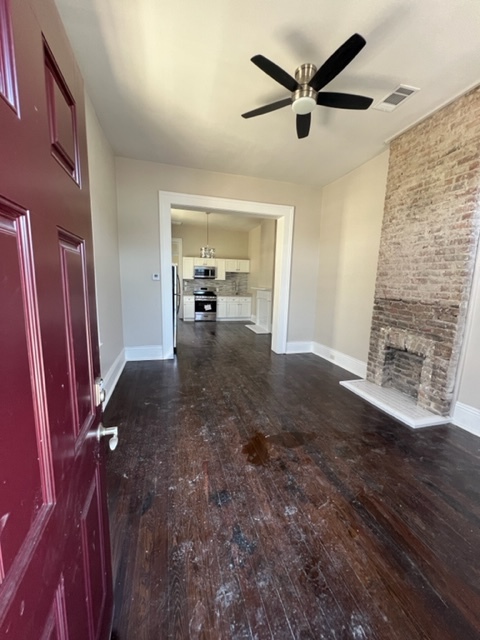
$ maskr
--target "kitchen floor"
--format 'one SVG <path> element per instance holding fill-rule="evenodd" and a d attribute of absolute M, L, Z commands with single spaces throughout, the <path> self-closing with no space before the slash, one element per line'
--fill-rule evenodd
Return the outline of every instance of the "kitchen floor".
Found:
<path fill-rule="evenodd" d="M 108 458 L 108 484 L 116 606 L 113 637 L 118 640 L 235 639 L 471 640 L 480 638 L 480 439 L 450 426 L 413 431 L 392 420 L 338 384 L 354 376 L 311 354 L 280 356 L 269 351 L 270 336 L 253 334 L 241 323 L 180 323 L 178 356 L 175 361 L 128 363 L 107 409 L 104 423 L 119 425 L 119 446 Z"/>

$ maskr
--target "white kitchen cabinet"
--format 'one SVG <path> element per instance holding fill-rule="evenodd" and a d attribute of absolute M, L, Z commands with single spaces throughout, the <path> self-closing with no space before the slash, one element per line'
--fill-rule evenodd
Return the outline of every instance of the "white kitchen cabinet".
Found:
<path fill-rule="evenodd" d="M 248 297 L 244 299 L 245 300 L 241 303 L 242 305 L 240 310 L 241 312 L 241 317 L 249 320 L 251 319 L 252 311 L 251 299 L 252 298 Z"/>
<path fill-rule="evenodd" d="M 251 316 L 251 298 L 248 296 L 217 296 L 217 320 L 250 320 Z"/>
<path fill-rule="evenodd" d="M 230 298 L 228 297 L 221 296 L 217 296 L 217 319 L 223 319 L 227 318 L 227 303 Z"/>
<path fill-rule="evenodd" d="M 215 266 L 217 269 L 217 280 L 226 280 L 226 272 L 249 273 L 250 269 L 250 261 L 247 259 L 232 259 L 188 257 L 183 257 L 183 278 L 189 280 L 194 279 L 194 266 Z"/>
<path fill-rule="evenodd" d="M 225 259 L 225 266 L 226 272 L 236 272 L 249 273 L 250 269 L 250 261 L 247 259 Z"/>
<path fill-rule="evenodd" d="M 247 259 L 243 259 L 245 260 L 239 260 L 240 266 L 240 271 L 245 273 L 249 273 L 250 271 L 250 261 Z"/>
<path fill-rule="evenodd" d="M 216 275 L 216 280 L 225 280 L 226 276 L 225 259 L 217 259 L 215 260 L 217 272 Z"/>
<path fill-rule="evenodd" d="M 231 319 L 250 319 L 251 315 L 251 299 L 248 297 L 232 297 L 227 304 L 227 317 Z"/>
<path fill-rule="evenodd" d="M 216 259 L 214 258 L 199 258 L 195 257 L 194 256 L 193 261 L 194 266 L 216 266 Z"/>
<path fill-rule="evenodd" d="M 182 275 L 183 279 L 191 280 L 194 279 L 194 258 L 192 257 L 184 257 L 183 260 L 183 271 Z"/>
<path fill-rule="evenodd" d="M 194 296 L 189 296 L 183 295 L 183 319 L 188 321 L 189 320 L 194 320 Z"/>
<path fill-rule="evenodd" d="M 239 312 L 241 307 L 241 303 L 237 300 L 235 299 L 231 299 L 227 304 L 227 318 L 233 319 L 239 317 Z"/>

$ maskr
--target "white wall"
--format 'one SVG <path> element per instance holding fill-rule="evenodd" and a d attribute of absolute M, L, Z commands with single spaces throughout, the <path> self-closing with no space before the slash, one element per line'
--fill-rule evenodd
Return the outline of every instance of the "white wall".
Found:
<path fill-rule="evenodd" d="M 248 253 L 250 261 L 250 269 L 249 284 L 252 295 L 252 316 L 256 316 L 256 289 L 260 288 L 273 289 L 274 279 L 275 237 L 275 220 L 265 220 L 260 224 L 249 232 L 248 245 Z"/>
<path fill-rule="evenodd" d="M 480 250 L 477 250 L 477 257 L 474 281 L 474 286 L 469 306 L 468 321 L 467 329 L 464 342 L 463 355 L 460 371 L 458 401 L 464 404 L 475 408 L 480 411 Z"/>
<path fill-rule="evenodd" d="M 261 258 L 260 254 L 261 250 L 261 225 L 259 225 L 251 230 L 248 235 L 248 253 L 250 264 L 249 286 L 255 288 L 259 286 L 258 283 L 261 267 Z M 254 314 L 254 309 L 252 309 L 252 313 Z"/>
<path fill-rule="evenodd" d="M 101 374 L 105 381 L 107 395 L 112 391 L 124 362 L 123 357 L 124 348 L 119 261 L 118 229 L 115 172 L 115 163 L 113 153 L 101 129 L 92 105 L 87 96 L 86 101 L 86 116 L 88 155 L 92 217 L 98 323 L 99 330 Z"/>
<path fill-rule="evenodd" d="M 213 228 L 210 224 L 209 233 L 209 246 L 216 248 L 216 258 L 230 258 L 237 259 L 248 258 L 248 233 L 245 231 L 235 231 L 218 228 Z M 195 225 L 181 224 L 183 225 L 172 225 L 172 237 L 182 238 L 183 242 L 183 256 L 200 256 L 200 247 L 206 244 L 206 229 Z"/>
<path fill-rule="evenodd" d="M 250 269 L 249 286 L 252 297 L 252 315 L 254 318 L 257 314 L 257 289 L 273 289 L 273 282 L 275 259 L 275 220 L 263 220 L 260 224 L 249 232 L 248 237 L 248 254 L 250 258 Z"/>
<path fill-rule="evenodd" d="M 260 224 L 249 232 L 248 243 L 248 256 L 250 260 L 250 287 L 273 288 L 275 251 L 275 220 L 265 220 Z"/>
<path fill-rule="evenodd" d="M 276 222 L 273 220 L 267 220 L 262 222 L 261 228 L 260 247 L 260 270 L 258 278 L 258 286 L 265 288 L 273 288 L 274 280 L 275 241 Z"/>
<path fill-rule="evenodd" d="M 377 264 L 384 204 L 389 153 L 386 151 L 359 168 L 327 186 L 323 190 L 320 229 L 320 263 L 317 296 L 315 341 L 363 362 L 367 360 Z"/>
<path fill-rule="evenodd" d="M 288 338 L 292 341 L 313 339 L 315 306 L 315 288 L 312 284 L 317 276 L 320 190 L 299 185 L 203 171 L 117 157 L 116 166 L 121 264 L 122 295 L 125 343 L 127 347 L 161 345 L 161 307 L 159 283 L 151 281 L 151 273 L 159 270 L 159 215 L 158 194 L 160 190 L 295 206 L 295 214 Z"/>

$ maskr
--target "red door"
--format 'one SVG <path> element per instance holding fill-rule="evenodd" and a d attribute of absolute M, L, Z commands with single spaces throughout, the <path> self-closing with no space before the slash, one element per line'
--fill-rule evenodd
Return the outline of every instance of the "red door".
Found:
<path fill-rule="evenodd" d="M 96 439 L 101 407 L 96 406 L 94 381 L 99 369 L 95 309 L 92 250 L 82 82 L 52 0 L 0 0 L 0 637 L 15 640 L 55 639 L 102 640 L 109 637 L 112 609 L 110 555 L 102 458 L 106 447 Z"/>

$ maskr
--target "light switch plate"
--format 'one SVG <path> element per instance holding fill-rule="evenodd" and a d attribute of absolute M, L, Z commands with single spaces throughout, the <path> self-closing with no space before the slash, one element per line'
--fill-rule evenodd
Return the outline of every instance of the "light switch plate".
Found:
<path fill-rule="evenodd" d="M 157 281 L 161 280 L 160 279 L 160 274 L 158 273 L 152 273 L 152 280 Z"/>

